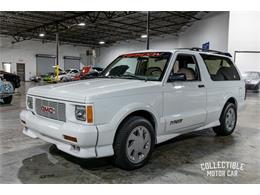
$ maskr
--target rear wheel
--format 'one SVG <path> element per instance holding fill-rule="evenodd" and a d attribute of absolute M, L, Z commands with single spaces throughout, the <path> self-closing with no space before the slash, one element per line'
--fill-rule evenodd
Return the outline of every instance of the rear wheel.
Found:
<path fill-rule="evenodd" d="M 133 116 L 125 121 L 120 127 L 114 143 L 115 160 L 115 164 L 124 169 L 129 170 L 136 169 L 141 167 L 147 163 L 151 155 L 155 142 L 155 138 L 154 129 L 150 122 L 144 118 L 137 116 Z"/>
<path fill-rule="evenodd" d="M 12 100 L 12 95 L 4 98 L 3 97 L 3 102 L 6 104 L 10 104 Z"/>
<path fill-rule="evenodd" d="M 236 107 L 233 103 L 229 103 L 229 101 L 224 108 L 222 112 L 222 114 L 220 118 L 220 126 L 216 127 L 213 128 L 214 132 L 219 135 L 226 136 L 232 134 L 236 126 L 237 118 L 237 112 Z"/>

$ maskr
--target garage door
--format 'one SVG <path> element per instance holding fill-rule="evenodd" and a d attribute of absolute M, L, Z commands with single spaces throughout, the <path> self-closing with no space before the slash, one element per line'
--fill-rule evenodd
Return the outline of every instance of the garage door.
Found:
<path fill-rule="evenodd" d="M 260 51 L 251 51 L 253 52 L 247 51 L 237 51 L 235 54 L 235 62 L 238 68 L 242 73 L 248 71 L 256 71 L 260 72 Z"/>
<path fill-rule="evenodd" d="M 23 63 L 17 63 L 16 65 L 17 75 L 20 77 L 21 81 L 25 81 L 25 64 Z"/>
<path fill-rule="evenodd" d="M 64 70 L 71 69 L 80 69 L 80 57 L 66 56 L 64 56 Z"/>
<path fill-rule="evenodd" d="M 54 70 L 53 66 L 55 66 L 55 61 L 56 57 L 51 55 L 37 54 L 36 56 L 37 72 L 36 70 L 37 74 L 38 75 L 42 75 L 46 74 L 50 72 L 53 72 Z"/>

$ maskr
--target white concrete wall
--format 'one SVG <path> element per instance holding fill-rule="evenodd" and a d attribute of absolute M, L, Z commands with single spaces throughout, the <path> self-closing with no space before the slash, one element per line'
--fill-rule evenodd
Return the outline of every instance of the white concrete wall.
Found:
<path fill-rule="evenodd" d="M 206 18 L 196 22 L 189 28 L 185 32 L 181 34 L 177 37 L 176 36 L 160 37 L 151 39 L 150 48 L 153 49 L 171 49 L 181 47 L 202 47 L 202 43 L 210 42 L 210 49 L 214 49 L 218 50 L 227 51 L 228 47 L 228 36 L 229 16 L 229 12 L 216 12 L 211 14 Z M 110 47 L 102 48 L 97 60 L 97 64 L 102 66 L 106 66 L 114 59 L 119 55 L 126 52 L 139 50 L 143 50 L 147 47 L 145 42 L 141 43 L 137 41 L 130 41 L 129 43 L 125 42 L 119 43 L 114 45 Z"/>
<path fill-rule="evenodd" d="M 228 39 L 229 17 L 229 12 L 213 12 L 205 19 L 201 20 L 197 22 L 189 28 L 182 34 L 180 35 L 179 42 L 180 47 L 202 47 L 202 43 L 210 42 L 210 49 L 223 51 L 227 51 L 228 49 Z"/>
<path fill-rule="evenodd" d="M 260 51 L 260 11 L 230 11 L 229 39 L 229 43 L 228 47 L 230 52 L 234 55 L 234 51 Z M 236 59 L 236 63 L 241 72 L 248 71 L 260 71 L 260 54 L 237 54 Z"/>
<path fill-rule="evenodd" d="M 8 37 L 0 37 L 0 69 L 2 69 L 2 62 L 10 62 L 12 63 L 11 72 L 16 72 L 16 63 L 25 63 L 25 69 L 26 75 L 24 79 L 29 80 L 30 76 L 32 76 L 36 74 L 36 54 L 46 54 L 55 55 L 56 53 L 56 47 L 55 43 L 48 43 L 42 44 L 41 42 L 37 41 L 26 41 L 14 44 L 15 45 L 11 44 L 12 39 Z M 61 68 L 63 68 L 64 62 L 63 56 L 75 56 L 80 57 L 80 55 L 85 55 L 88 48 L 84 47 L 77 47 L 66 45 L 62 45 L 61 47 L 60 45 L 60 50 L 59 61 Z"/>

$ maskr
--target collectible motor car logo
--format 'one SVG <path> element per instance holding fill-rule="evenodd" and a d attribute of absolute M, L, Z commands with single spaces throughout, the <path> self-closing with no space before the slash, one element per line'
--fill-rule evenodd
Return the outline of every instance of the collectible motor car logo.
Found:
<path fill-rule="evenodd" d="M 48 106 L 44 106 L 44 104 L 41 108 L 41 111 L 45 113 L 55 114 L 55 108 Z"/>
<path fill-rule="evenodd" d="M 218 161 L 214 162 L 205 162 L 200 164 L 201 168 L 202 171 L 206 173 L 206 176 L 213 177 L 235 177 L 239 176 L 239 173 L 243 172 L 245 169 L 245 163 L 240 162 L 224 161 Z"/>

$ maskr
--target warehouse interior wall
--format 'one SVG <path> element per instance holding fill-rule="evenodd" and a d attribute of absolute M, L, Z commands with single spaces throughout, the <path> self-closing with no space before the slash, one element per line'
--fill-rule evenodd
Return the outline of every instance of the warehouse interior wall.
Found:
<path fill-rule="evenodd" d="M 42 43 L 38 41 L 26 41 L 14 44 L 10 43 L 13 41 L 11 37 L 2 36 L 0 39 L 0 69 L 2 69 L 2 63 L 5 62 L 11 63 L 11 72 L 16 74 L 16 63 L 25 63 L 25 80 L 28 81 L 30 77 L 36 75 L 36 54 L 41 54 L 56 55 L 56 43 Z M 60 55 L 59 56 L 59 60 L 60 66 L 63 70 L 64 62 L 63 56 L 73 56 L 78 57 L 86 55 L 87 47 L 76 47 L 68 45 L 61 45 L 59 51 Z"/>
<path fill-rule="evenodd" d="M 227 51 L 228 49 L 228 43 L 229 21 L 229 12 L 212 12 L 208 17 L 197 22 L 180 35 L 179 40 L 178 38 L 179 45 L 181 48 L 192 47 L 202 47 L 202 44 L 209 42 L 210 44 L 210 49 L 214 50 Z"/>
<path fill-rule="evenodd" d="M 168 36 L 153 38 L 150 41 L 150 49 L 170 49 L 188 47 L 202 47 L 202 44 L 209 42 L 210 44 L 210 49 L 214 49 L 223 51 L 227 51 L 228 49 L 229 16 L 229 12 L 214 12 L 209 14 L 206 18 L 196 22 L 182 33 L 177 36 Z M 134 51 L 142 50 L 146 49 L 146 43 L 144 39 L 143 42 L 138 41 L 134 40 L 136 41 L 123 42 L 115 44 L 113 46 L 101 48 L 100 53 L 97 59 L 97 65 L 105 67 L 114 59 L 119 55 L 123 53 Z"/>
<path fill-rule="evenodd" d="M 228 50 L 233 56 L 235 51 L 260 51 L 260 11 L 230 11 L 229 40 Z M 260 53 L 237 53 L 235 62 L 241 72 L 250 71 L 260 71 Z"/>
<path fill-rule="evenodd" d="M 231 11 L 233 12 L 215 12 L 211 13 L 205 18 L 196 22 L 191 26 L 187 28 L 177 36 L 170 35 L 152 38 L 150 44 L 150 49 L 170 49 L 188 47 L 202 47 L 202 43 L 210 42 L 210 49 L 214 49 L 224 51 L 228 51 L 233 55 L 236 50 L 260 51 L 260 12 Z M 56 43 L 43 43 L 31 40 L 13 44 L 11 44 L 12 38 L 4 36 L 0 36 L 0 68 L 2 68 L 2 63 L 4 62 L 11 63 L 11 72 L 16 73 L 16 63 L 25 63 L 26 80 L 29 80 L 30 76 L 36 75 L 36 54 L 44 54 L 55 55 L 56 51 Z M 97 57 L 94 61 L 96 66 L 105 67 L 115 58 L 119 55 L 126 52 L 142 50 L 146 49 L 146 44 L 145 40 L 131 40 L 117 43 L 109 47 L 103 47 L 97 50 Z M 85 52 L 91 48 L 75 46 L 61 45 L 59 59 L 61 68 L 63 68 L 64 62 L 63 56 L 70 56 L 81 57 L 81 67 L 84 65 L 89 65 L 89 60 Z M 237 56 L 236 63 L 241 72 L 252 70 L 256 70 L 260 71 L 260 54 L 239 54 Z"/>

